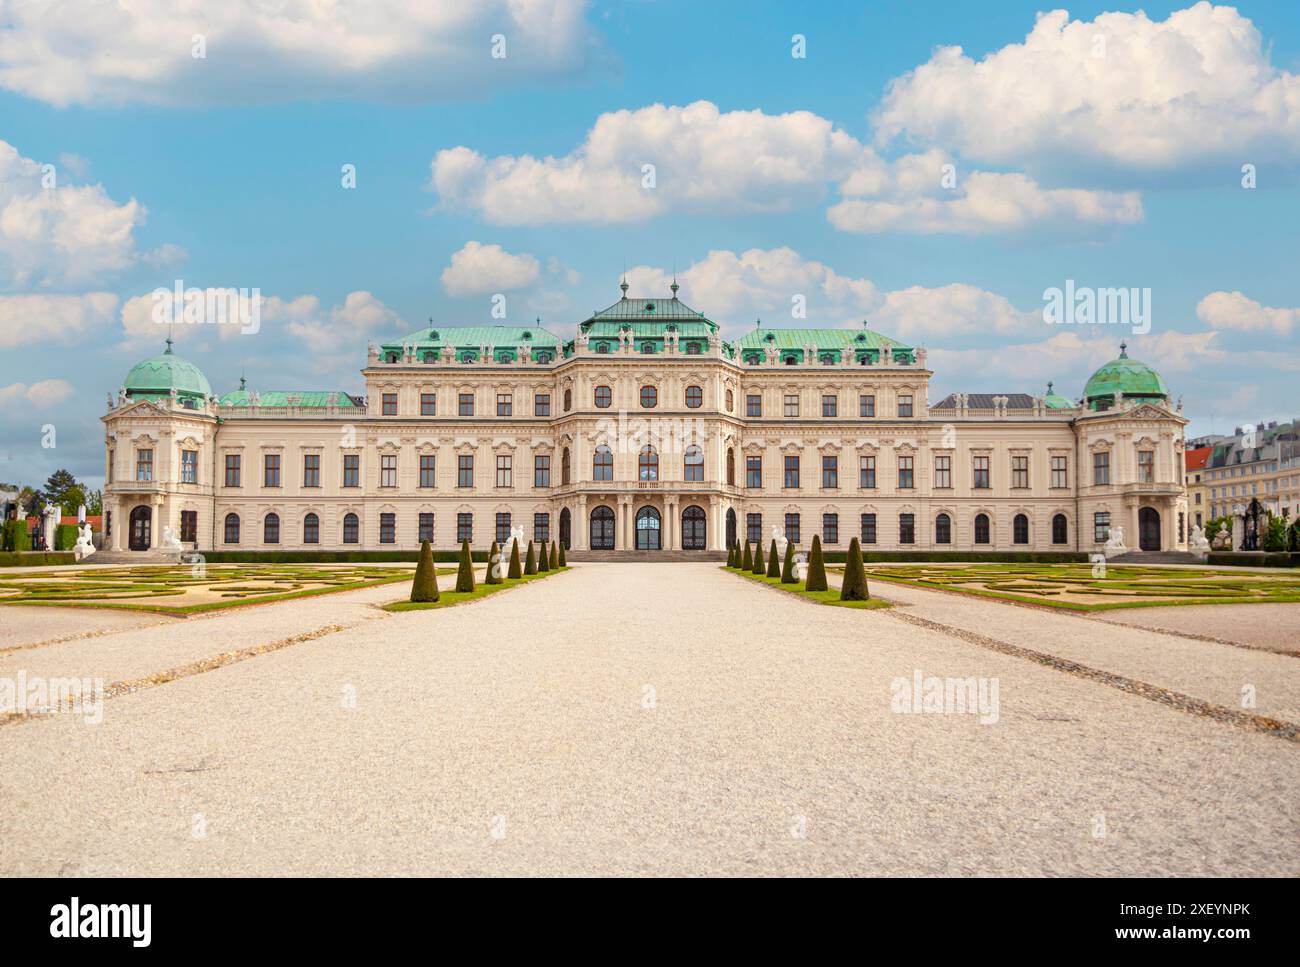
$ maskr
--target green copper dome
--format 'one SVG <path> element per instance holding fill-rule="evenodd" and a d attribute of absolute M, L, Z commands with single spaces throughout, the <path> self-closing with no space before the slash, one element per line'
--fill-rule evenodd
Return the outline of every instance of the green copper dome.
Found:
<path fill-rule="evenodd" d="M 1125 399 L 1165 400 L 1169 395 L 1162 377 L 1147 364 L 1127 357 L 1126 344 L 1121 343 L 1121 352 L 1119 357 L 1103 365 L 1088 380 L 1084 390 L 1085 403 L 1093 410 L 1105 409 L 1115 405 L 1116 393 L 1122 393 Z"/>
<path fill-rule="evenodd" d="M 1053 383 L 1049 381 L 1047 385 L 1047 393 L 1044 399 L 1045 405 L 1050 409 L 1071 409 L 1076 405 L 1073 402 L 1055 393 L 1053 389 Z"/>
<path fill-rule="evenodd" d="M 127 375 L 124 386 L 130 398 L 152 398 L 169 396 L 172 389 L 176 389 L 178 397 L 184 400 L 202 401 L 211 395 L 211 388 L 208 380 L 201 370 L 192 363 L 172 353 L 171 342 L 169 337 L 164 353 L 136 364 Z"/>

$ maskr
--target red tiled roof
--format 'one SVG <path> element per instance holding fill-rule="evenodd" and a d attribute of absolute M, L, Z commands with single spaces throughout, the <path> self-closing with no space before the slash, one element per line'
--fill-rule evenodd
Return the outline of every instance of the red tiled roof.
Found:
<path fill-rule="evenodd" d="M 86 519 L 91 525 L 93 530 L 97 530 L 101 528 L 102 524 L 102 515 L 87 515 Z M 78 524 L 78 519 L 76 515 L 64 515 L 60 517 L 60 525 L 74 525 Z"/>
<path fill-rule="evenodd" d="M 1211 445 L 1206 447 L 1196 448 L 1185 451 L 1185 468 L 1190 471 L 1201 470 L 1205 468 L 1214 449 Z"/>

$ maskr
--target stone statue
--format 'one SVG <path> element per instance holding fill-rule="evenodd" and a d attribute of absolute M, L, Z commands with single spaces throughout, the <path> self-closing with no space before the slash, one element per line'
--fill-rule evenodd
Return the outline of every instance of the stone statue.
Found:
<path fill-rule="evenodd" d="M 91 527 L 88 522 L 83 521 L 78 530 L 78 536 L 73 551 L 75 560 L 79 562 L 94 554 L 96 550 L 93 544 L 93 536 Z"/>
<path fill-rule="evenodd" d="M 161 542 L 158 549 L 164 553 L 174 553 L 178 554 L 182 552 L 183 548 L 181 543 L 171 526 L 164 526 Z"/>
<path fill-rule="evenodd" d="M 1128 549 L 1124 543 L 1124 532 L 1123 527 L 1118 524 L 1110 528 L 1108 539 L 1104 547 L 1104 554 L 1108 558 L 1127 552 Z"/>
<path fill-rule="evenodd" d="M 772 533 L 772 538 L 776 543 L 778 558 L 783 563 L 787 546 L 789 542 L 785 536 L 783 530 L 774 524 L 771 529 Z"/>
<path fill-rule="evenodd" d="M 1213 539 L 1212 546 L 1218 550 L 1230 550 L 1232 547 L 1232 534 L 1227 524 L 1221 524 L 1219 530 Z"/>
<path fill-rule="evenodd" d="M 44 540 L 44 550 L 51 551 L 55 549 L 55 541 L 58 524 L 62 515 L 61 509 L 52 503 L 47 503 L 42 512 L 42 532 Z"/>
<path fill-rule="evenodd" d="M 1193 525 L 1189 537 L 1189 551 L 1203 560 L 1208 554 L 1210 550 L 1210 541 L 1206 538 L 1202 528 L 1198 525 Z"/>

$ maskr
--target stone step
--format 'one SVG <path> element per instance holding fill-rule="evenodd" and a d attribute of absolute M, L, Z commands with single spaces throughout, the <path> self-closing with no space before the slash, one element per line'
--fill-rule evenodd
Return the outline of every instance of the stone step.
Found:
<path fill-rule="evenodd" d="M 1108 563 L 1131 564 L 1191 564 L 1204 563 L 1197 556 L 1189 552 L 1173 551 L 1139 551 L 1131 550 L 1123 554 L 1110 558 Z"/>
<path fill-rule="evenodd" d="M 727 556 L 725 551 L 599 551 L 567 550 L 566 555 L 566 562 L 656 563 L 725 561 Z"/>

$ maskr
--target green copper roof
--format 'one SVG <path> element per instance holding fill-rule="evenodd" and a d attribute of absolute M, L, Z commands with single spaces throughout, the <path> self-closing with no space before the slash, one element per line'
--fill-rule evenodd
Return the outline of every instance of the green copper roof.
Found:
<path fill-rule="evenodd" d="M 860 358 L 865 355 L 876 359 L 884 348 L 888 348 L 904 360 L 910 361 L 915 358 L 913 348 L 865 327 L 856 329 L 838 328 L 768 328 L 760 326 L 743 336 L 737 343 L 742 359 L 748 360 L 771 346 L 781 352 L 782 358 L 793 357 L 802 361 L 804 347 L 810 345 L 815 346 L 819 354 L 828 353 L 838 362 L 842 351 L 851 351 Z"/>
<path fill-rule="evenodd" d="M 678 286 L 675 281 L 670 287 L 673 295 L 669 298 L 629 298 L 627 294 L 628 286 L 626 282 L 620 285 L 623 295 L 617 303 L 595 313 L 579 325 L 579 330 L 597 343 L 602 339 L 617 340 L 621 332 L 629 331 L 635 340 L 652 341 L 657 347 L 671 331 L 677 334 L 679 341 L 693 339 L 705 340 L 718 331 L 718 325 L 677 299 Z"/>
<path fill-rule="evenodd" d="M 457 359 L 463 358 L 467 353 L 476 358 L 482 347 L 491 346 L 499 360 L 505 353 L 517 353 L 524 344 L 532 347 L 532 352 L 543 351 L 558 355 L 560 342 L 557 336 L 539 325 L 525 327 L 501 326 L 447 327 L 433 325 L 406 335 L 401 340 L 381 345 L 382 353 L 402 352 L 404 346 L 413 346 L 417 356 L 427 351 L 439 352 L 448 345 L 457 351 Z"/>
<path fill-rule="evenodd" d="M 258 405 L 265 407 L 285 407 L 294 406 L 305 409 L 323 409 L 332 405 L 342 408 L 354 408 L 360 406 L 352 396 L 344 392 L 277 390 L 258 393 Z M 222 395 L 219 401 L 221 406 L 245 407 L 251 405 L 251 393 L 244 389 Z"/>
<path fill-rule="evenodd" d="M 171 341 L 168 337 L 164 353 L 138 363 L 130 370 L 123 384 L 129 396 L 134 397 L 168 396 L 173 388 L 177 390 L 178 396 L 196 399 L 205 399 L 212 393 L 209 381 L 200 369 L 192 363 L 172 353 Z"/>
<path fill-rule="evenodd" d="M 1053 383 L 1049 381 L 1047 385 L 1047 393 L 1044 399 L 1046 406 L 1051 409 L 1069 409 L 1075 406 L 1073 402 L 1053 392 Z"/>
<path fill-rule="evenodd" d="M 1122 343 L 1120 356 L 1099 368 L 1088 380 L 1084 390 L 1084 398 L 1090 407 L 1096 409 L 1102 404 L 1110 405 L 1114 403 L 1116 394 L 1122 392 L 1126 398 L 1153 399 L 1167 399 L 1168 393 L 1164 381 L 1156 371 L 1146 364 L 1127 356 L 1126 345 Z"/>

